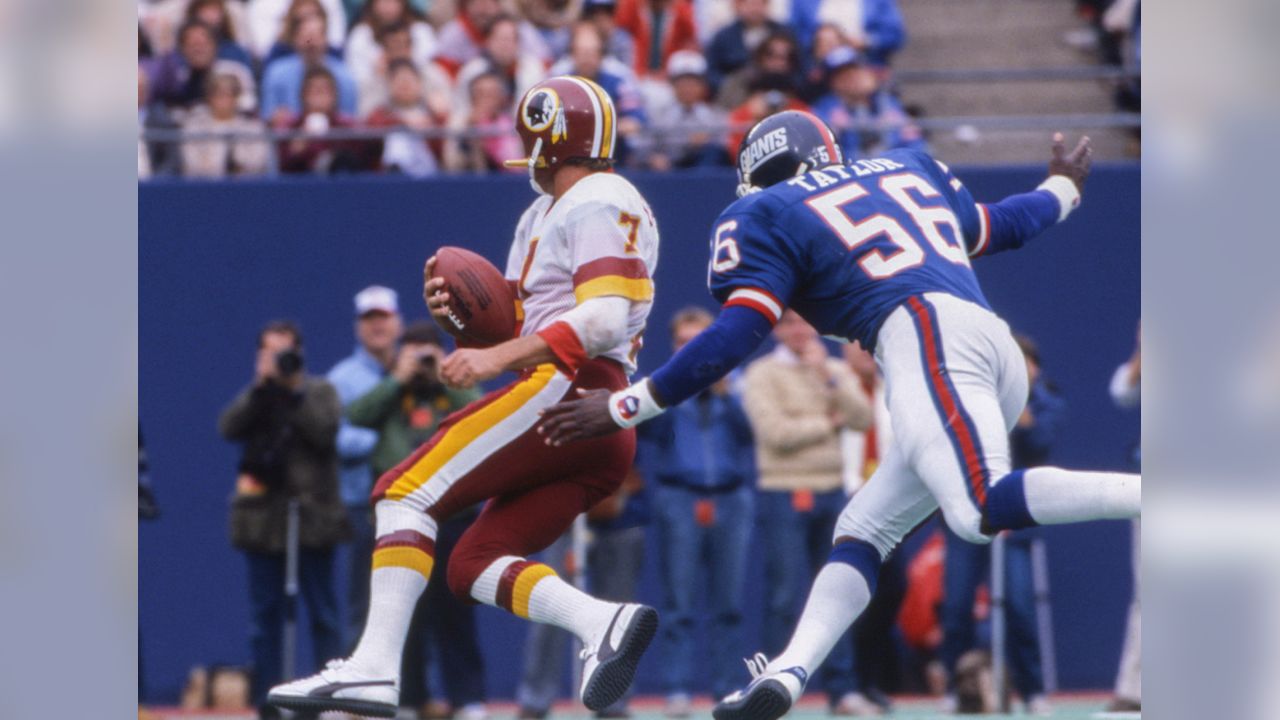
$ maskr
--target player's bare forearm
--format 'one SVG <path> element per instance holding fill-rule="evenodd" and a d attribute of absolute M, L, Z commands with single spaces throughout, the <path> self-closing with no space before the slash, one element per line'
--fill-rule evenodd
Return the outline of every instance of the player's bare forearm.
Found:
<path fill-rule="evenodd" d="M 446 383 L 455 387 L 466 388 L 494 377 L 506 371 L 519 370 L 555 361 L 555 356 L 545 340 L 535 334 L 509 340 L 489 348 L 477 349 L 462 348 L 452 353 L 441 364 L 441 376 Z"/>

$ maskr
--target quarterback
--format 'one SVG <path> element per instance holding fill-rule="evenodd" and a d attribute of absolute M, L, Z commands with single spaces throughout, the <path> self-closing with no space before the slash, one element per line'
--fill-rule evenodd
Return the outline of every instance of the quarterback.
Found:
<path fill-rule="evenodd" d="M 871 479 L 849 502 L 837 523 L 831 555 L 817 577 L 788 647 L 772 661 L 761 654 L 747 661 L 755 679 L 744 689 L 724 698 L 715 709 L 716 720 L 772 720 L 786 713 L 839 637 L 869 604 L 883 560 L 907 534 L 939 507 L 949 527 L 968 542 L 984 543 L 1001 530 L 1106 518 L 1130 518 L 1140 514 L 1140 477 L 1131 474 L 1071 471 L 1047 466 L 1011 472 L 1008 438 L 1029 396 L 1025 363 L 1006 323 L 991 311 L 970 266 L 970 259 L 1018 247 L 1073 212 L 1089 169 L 1090 148 L 1085 138 L 1069 154 L 1056 136 L 1047 178 L 1036 190 L 980 205 L 948 168 L 920 151 L 901 150 L 846 165 L 829 127 L 808 113 L 783 112 L 761 120 L 743 139 L 738 158 L 739 199 L 722 213 L 712 230 L 709 290 L 725 306 L 716 321 L 649 378 L 619 392 L 593 391 L 547 411 L 540 430 L 554 446 L 572 447 L 571 441 L 632 426 L 696 394 L 749 355 L 763 341 L 786 307 L 792 308 L 825 335 L 855 339 L 874 354 L 885 377 L 888 407 L 895 432 L 893 445 Z"/>
<path fill-rule="evenodd" d="M 377 539 L 373 555 L 370 606 L 364 631 L 351 658 L 331 661 L 319 674 L 273 688 L 267 700 L 277 706 L 309 712 L 336 710 L 392 718 L 398 706 L 401 653 L 413 610 L 431 575 L 437 524 L 461 509 L 489 501 L 451 555 L 447 584 L 462 599 L 499 607 L 521 617 L 565 628 L 584 643 L 581 700 L 596 711 L 614 703 L 630 686 L 638 662 L 657 629 L 657 611 L 644 605 L 611 603 L 591 597 L 558 577 L 552 568 L 525 558 L 553 543 L 579 515 L 616 490 L 631 465 L 635 448 L 634 430 L 560 448 L 545 446 L 533 430 L 540 412 L 573 391 L 592 389 L 607 393 L 625 389 L 653 297 L 652 275 L 658 259 L 658 229 L 647 204 L 630 182 L 610 172 L 616 142 L 617 114 L 609 97 L 595 82 L 561 75 L 532 87 L 519 103 L 516 124 L 528 158 L 521 160 L 539 196 L 519 220 L 505 273 L 516 294 L 518 337 L 485 349 L 459 348 L 442 362 L 441 375 L 448 383 L 465 387 L 514 369 L 520 378 L 447 418 L 433 438 L 379 480 L 373 492 Z M 430 279 L 434 258 L 428 261 L 424 296 L 437 321 L 447 314 L 448 295 L 441 278 Z"/>

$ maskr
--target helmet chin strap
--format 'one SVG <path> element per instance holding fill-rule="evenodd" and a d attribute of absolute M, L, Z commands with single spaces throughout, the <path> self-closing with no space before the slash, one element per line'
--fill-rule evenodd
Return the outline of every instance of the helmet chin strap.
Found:
<path fill-rule="evenodd" d="M 538 137 L 535 141 L 532 151 L 528 160 L 528 170 L 530 183 L 534 190 L 540 195 L 544 195 L 548 194 L 538 183 L 535 178 L 535 169 L 540 153 L 543 141 L 542 137 Z"/>

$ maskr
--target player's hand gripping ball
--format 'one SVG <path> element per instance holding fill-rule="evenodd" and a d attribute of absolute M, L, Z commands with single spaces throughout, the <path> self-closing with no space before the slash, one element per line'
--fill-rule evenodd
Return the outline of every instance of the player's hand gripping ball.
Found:
<path fill-rule="evenodd" d="M 463 345 L 485 347 L 497 344 L 512 338 L 516 329 L 515 301 L 508 282 L 497 268 L 480 255 L 458 247 L 447 246 L 440 249 L 427 263 L 425 270 L 424 298 L 435 320 Z"/>

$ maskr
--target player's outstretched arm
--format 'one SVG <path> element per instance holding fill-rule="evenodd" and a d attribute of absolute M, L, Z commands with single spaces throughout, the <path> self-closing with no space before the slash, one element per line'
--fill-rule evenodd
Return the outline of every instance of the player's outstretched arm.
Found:
<path fill-rule="evenodd" d="M 1092 150 L 1088 136 L 1082 137 L 1070 153 L 1066 149 L 1064 136 L 1057 132 L 1053 138 L 1047 178 L 1034 191 L 1010 196 L 996 203 L 978 205 L 979 219 L 979 231 L 970 248 L 970 255 L 974 257 L 1020 248 L 1028 241 L 1066 218 L 1080 204 L 1084 183 L 1091 169 Z"/>
<path fill-rule="evenodd" d="M 742 306 L 726 306 L 714 322 L 649 377 L 613 394 L 605 390 L 579 391 L 580 397 L 575 400 L 566 400 L 543 411 L 543 419 L 538 428 L 548 444 L 556 445 L 597 436 L 636 425 L 705 390 L 752 354 L 773 329 L 771 320 L 758 311 Z"/>

